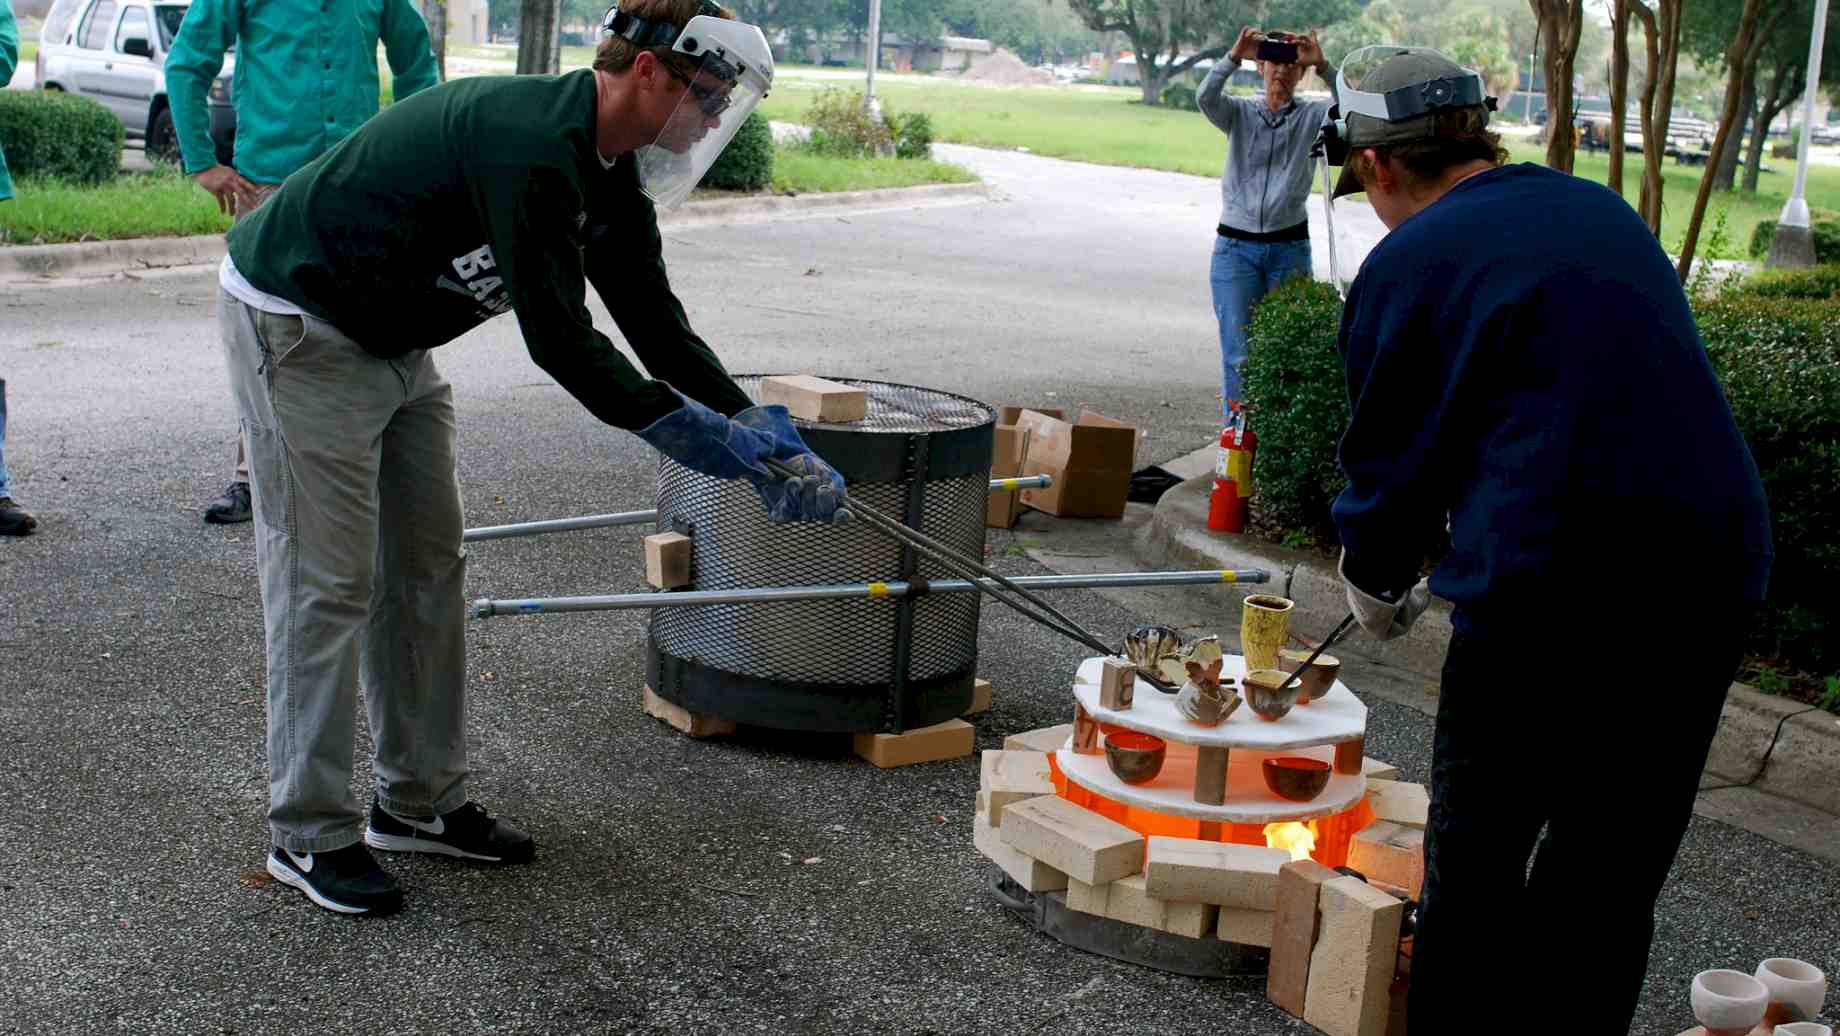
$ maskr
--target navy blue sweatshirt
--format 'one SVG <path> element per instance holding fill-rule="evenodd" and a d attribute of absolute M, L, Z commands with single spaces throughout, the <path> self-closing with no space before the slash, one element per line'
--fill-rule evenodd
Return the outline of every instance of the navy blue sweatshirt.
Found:
<path fill-rule="evenodd" d="M 1376 595 L 1411 586 L 1449 518 L 1453 548 L 1432 574 L 1431 590 L 1454 603 L 1457 630 L 1550 607 L 1582 587 L 1627 586 L 1710 594 L 1712 600 L 1754 602 L 1763 597 L 1771 558 L 1768 518 L 1758 473 L 1711 368 L 1673 265 L 1627 203 L 1601 185 L 1525 163 L 1473 175 L 1395 229 L 1370 253 L 1350 290 L 1339 334 L 1353 412 L 1339 456 L 1350 483 L 1332 507 L 1352 583 Z"/>

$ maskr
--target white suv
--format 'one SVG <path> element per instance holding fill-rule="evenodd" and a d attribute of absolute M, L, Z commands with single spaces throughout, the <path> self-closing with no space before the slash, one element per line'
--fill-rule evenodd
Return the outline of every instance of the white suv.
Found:
<path fill-rule="evenodd" d="M 119 117 L 129 138 L 143 140 L 147 153 L 179 161 L 179 149 L 167 98 L 164 67 L 165 59 L 189 6 L 187 2 L 158 2 L 154 0 L 56 0 L 44 20 L 36 62 L 38 82 L 43 88 L 87 96 L 105 105 Z M 230 100 L 234 57 L 227 55 L 223 70 L 210 89 L 208 103 L 211 131 L 219 162 L 229 164 L 233 151 L 235 116 Z"/>

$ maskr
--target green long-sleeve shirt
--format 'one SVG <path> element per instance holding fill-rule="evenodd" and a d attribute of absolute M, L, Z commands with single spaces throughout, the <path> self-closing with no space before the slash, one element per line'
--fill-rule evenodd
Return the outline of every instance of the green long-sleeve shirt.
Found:
<path fill-rule="evenodd" d="M 16 24 L 10 0 L 0 0 L 0 89 L 9 82 L 16 68 L 18 55 L 18 38 Z M 0 201 L 13 197 L 13 187 L 4 157 L 4 151 L 0 149 Z"/>
<path fill-rule="evenodd" d="M 261 184 L 278 183 L 356 129 L 379 110 L 378 43 L 383 40 L 393 77 L 393 96 L 399 101 L 438 82 L 428 29 L 410 0 L 194 0 L 188 9 L 165 65 L 172 113 L 186 172 L 193 175 L 217 164 L 209 133 L 208 92 L 232 43 L 238 50 L 231 95 L 237 116 L 234 165 L 245 178 Z"/>
<path fill-rule="evenodd" d="M 595 73 L 585 70 L 558 76 L 476 77 L 445 84 L 393 105 L 288 180 L 281 190 L 229 232 L 229 252 L 238 272 L 254 286 L 330 323 L 379 358 L 440 346 L 497 314 L 514 309 L 531 358 L 601 420 L 626 429 L 640 429 L 681 405 L 671 387 L 727 415 L 752 405 L 689 323 L 667 280 L 654 206 L 641 191 L 630 155 L 607 169 L 595 149 Z M 591 282 L 653 380 L 646 378 L 593 324 L 584 297 Z"/>

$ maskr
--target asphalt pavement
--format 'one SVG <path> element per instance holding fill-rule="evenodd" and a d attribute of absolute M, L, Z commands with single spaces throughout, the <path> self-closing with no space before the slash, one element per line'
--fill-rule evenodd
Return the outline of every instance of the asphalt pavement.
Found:
<path fill-rule="evenodd" d="M 233 422 L 213 315 L 215 271 L 192 269 L 60 286 L 0 286 L 0 373 L 8 379 L 8 461 L 42 531 L 0 546 L 0 843 L 0 1032 L 251 1032 L 290 1028 L 359 1033 L 1133 1033 L 1182 1031 L 1308 1032 L 1264 1000 L 1262 979 L 1188 980 L 1068 950 L 1012 921 L 983 890 L 986 871 L 968 838 L 978 777 L 975 758 L 881 772 L 852 757 L 842 740 L 752 734 L 731 742 L 691 742 L 640 712 L 643 619 L 632 613 L 494 619 L 468 628 L 472 793 L 537 836 L 538 862 L 514 871 L 391 858 L 410 899 L 398 918 L 355 921 L 330 915 L 264 879 L 262 645 L 250 526 L 204 526 L 199 511 L 229 477 Z M 995 402 L 1094 407 L 1143 428 L 1140 464 L 1187 454 L 1215 434 L 1218 356 L 1205 275 L 1219 195 L 1213 180 L 948 148 L 999 187 L 1000 200 L 666 230 L 671 277 L 695 324 L 735 371 L 805 371 L 926 384 Z M 651 506 L 653 457 L 639 440 L 596 422 L 528 360 L 513 320 L 500 318 L 436 354 L 456 389 L 467 522 L 482 525 Z M 1662 903 L 1638 1032 L 1670 1035 L 1693 1024 L 1685 997 L 1693 972 L 1787 954 L 1835 971 L 1837 867 L 1714 821 L 1695 819 Z M 629 528 L 479 544 L 470 553 L 468 597 L 641 590 L 638 532 Z M 996 608 L 985 608 L 979 660 L 997 704 L 977 721 L 979 748 L 998 747 L 1004 734 L 1066 721 L 1068 679 L 1084 652 Z M 1017 532 L 990 535 L 991 557 L 1008 572 L 1076 569 L 1130 556 L 1129 524 L 1059 522 L 1031 514 Z M 1062 594 L 1056 601 L 1093 629 L 1118 631 L 1150 617 L 1231 634 L 1233 618 L 1194 593 Z M 1425 778 L 1431 723 L 1420 710 L 1371 694 L 1368 753 Z M 1556 746 L 1528 770 L 1574 765 L 1581 746 Z"/>

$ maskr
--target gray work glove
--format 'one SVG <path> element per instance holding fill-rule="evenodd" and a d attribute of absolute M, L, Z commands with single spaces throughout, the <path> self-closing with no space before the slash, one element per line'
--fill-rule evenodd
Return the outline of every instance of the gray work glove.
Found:
<path fill-rule="evenodd" d="M 1382 642 L 1403 636 L 1428 606 L 1431 596 L 1427 580 L 1422 579 L 1395 602 L 1387 602 L 1360 589 L 1347 578 L 1344 569 L 1346 554 L 1345 548 L 1338 563 L 1338 572 L 1344 584 L 1346 596 L 1351 610 L 1362 629 Z"/>

